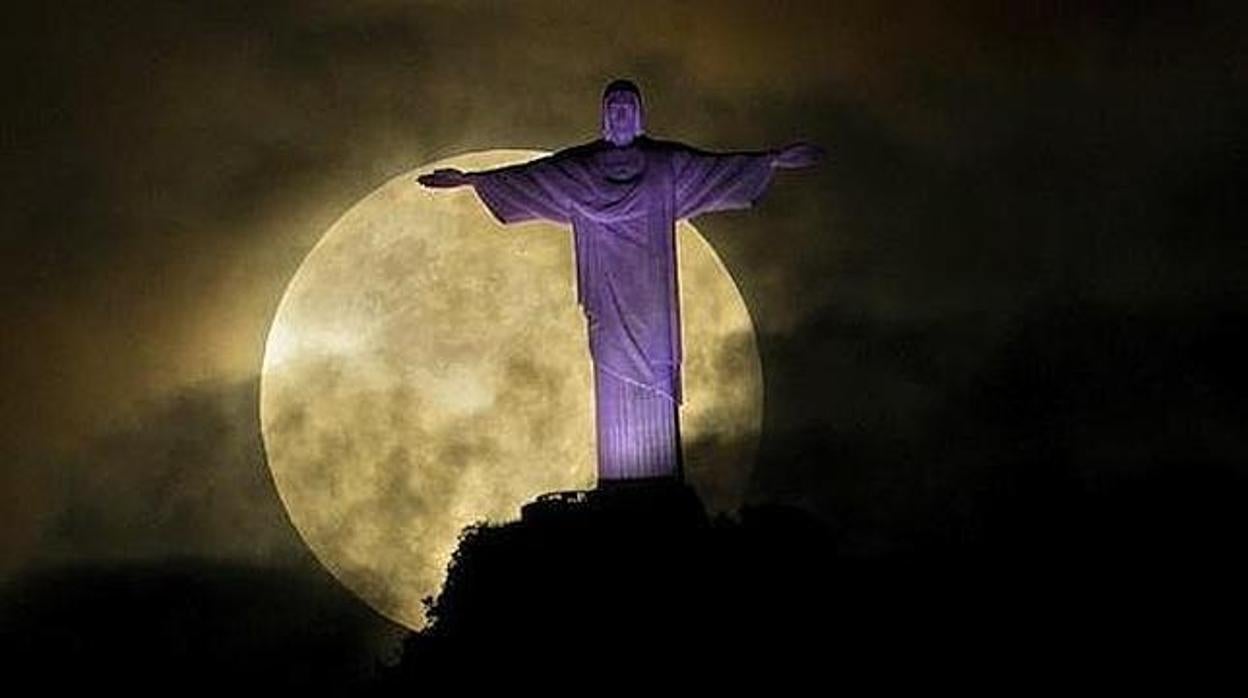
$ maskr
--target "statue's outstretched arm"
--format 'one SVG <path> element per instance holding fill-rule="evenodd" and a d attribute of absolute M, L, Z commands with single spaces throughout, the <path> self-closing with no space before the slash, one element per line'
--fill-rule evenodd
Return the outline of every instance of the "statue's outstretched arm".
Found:
<path fill-rule="evenodd" d="M 417 177 L 417 181 L 422 185 L 428 188 L 454 188 L 471 184 L 471 174 L 454 168 L 440 168 L 431 173 L 424 174 Z"/>
<path fill-rule="evenodd" d="M 472 186 L 481 200 L 498 221 L 505 224 L 537 219 L 566 223 L 570 222 L 572 202 L 583 186 L 574 174 L 577 170 L 575 162 L 559 153 L 522 163 L 473 172 L 465 172 L 452 168 L 442 168 L 417 177 L 419 184 L 432 188 L 448 188 Z"/>
<path fill-rule="evenodd" d="M 812 143 L 799 142 L 787 146 L 776 151 L 773 161 L 773 167 L 784 169 L 796 169 L 814 166 L 824 159 L 825 155 L 824 149 Z"/>

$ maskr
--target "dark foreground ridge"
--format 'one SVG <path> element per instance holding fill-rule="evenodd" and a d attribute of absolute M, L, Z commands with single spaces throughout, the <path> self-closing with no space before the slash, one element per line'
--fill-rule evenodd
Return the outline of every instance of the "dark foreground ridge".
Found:
<path fill-rule="evenodd" d="M 522 521 L 500 525 L 479 525 L 468 530 L 453 561 L 444 591 L 431 607 L 431 627 L 407 639 L 402 662 L 384 678 L 388 687 L 401 689 L 433 676 L 470 676 L 474 667 L 522 666 L 531 671 L 561 673 L 615 666 L 654 676 L 675 672 L 686 677 L 750 667 L 813 677 L 830 673 L 842 679 L 905 681 L 966 671 L 981 679 L 998 672 L 1039 671 L 1049 677 L 1162 655 L 1174 661 L 1187 649 L 1176 638 L 1187 637 L 1210 618 L 1236 615 L 1237 584 L 1223 562 L 1169 557 L 1125 544 L 1116 547 L 1091 530 L 1086 547 L 1071 539 L 1057 555 L 1042 549 L 941 551 L 934 554 L 871 557 L 840 555 L 836 530 L 799 509 L 777 505 L 745 507 L 736 518 L 708 518 L 694 492 L 683 485 L 659 482 L 587 492 L 551 494 L 525 507 Z"/>
<path fill-rule="evenodd" d="M 693 489 L 672 481 L 657 480 L 605 486 L 593 491 L 550 494 L 526 506 L 521 521 L 502 525 L 478 525 L 465 532 L 442 594 L 430 608 L 431 626 L 408 640 L 403 663 L 394 671 L 394 680 L 481 662 L 546 667 L 553 671 L 620 663 L 670 665 L 674 660 L 685 665 L 702 657 L 720 662 L 734 655 L 753 657 L 762 646 L 794 645 L 801 655 L 827 652 L 829 603 L 814 605 L 832 576 L 825 552 L 832 550 L 832 531 L 794 508 L 754 507 L 742 511 L 740 522 L 709 518 Z M 788 637 L 800 624 L 819 634 L 810 638 Z"/>
<path fill-rule="evenodd" d="M 431 685 L 521 682 L 584 690 L 573 674 L 603 680 L 735 681 L 740 675 L 790 677 L 821 688 L 902 683 L 960 688 L 972 683 L 1007 689 L 1088 675 L 1150 681 L 1159 671 L 1179 675 L 1185 689 L 1241 662 L 1238 638 L 1246 621 L 1245 551 L 1248 490 L 1239 476 L 1188 466 L 1103 496 L 1037 486 L 1001 503 L 973 539 L 936 540 L 922 528 L 920 544 L 863 551 L 860 532 L 778 503 L 746 506 L 733 516 L 709 517 L 691 489 L 667 481 L 546 495 L 524 508 L 521 521 L 466 529 L 443 591 L 431 607 L 432 625 L 395 646 L 392 639 L 401 634 L 314 565 L 304 572 L 238 567 L 193 560 L 57 570 L 4 588 L 0 600 L 0 648 L 10 680 L 56 696 L 117 690 L 126 695 L 222 695 L 272 688 L 291 695 L 418 695 Z"/>

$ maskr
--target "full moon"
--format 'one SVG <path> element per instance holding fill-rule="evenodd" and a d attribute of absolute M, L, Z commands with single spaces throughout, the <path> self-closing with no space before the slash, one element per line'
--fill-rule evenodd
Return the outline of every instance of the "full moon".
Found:
<path fill-rule="evenodd" d="M 496 150 L 448 158 L 394 178 L 354 205 L 324 235 L 297 270 L 281 301 L 266 342 L 260 389 L 260 418 L 269 467 L 290 520 L 321 563 L 342 583 L 383 615 L 416 630 L 426 623 L 423 599 L 438 594 L 461 530 L 472 523 L 516 520 L 521 506 L 543 492 L 594 487 L 596 467 L 592 376 L 585 319 L 577 304 L 571 230 L 548 223 L 497 224 L 470 188 L 430 191 L 416 184 L 414 175 L 444 166 L 477 171 L 543 156 L 538 151 Z M 756 452 L 762 417 L 762 377 L 752 322 L 737 288 L 718 256 L 692 225 L 682 222 L 677 230 L 685 356 L 685 403 L 680 408 L 686 477 L 713 513 L 739 506 Z"/>

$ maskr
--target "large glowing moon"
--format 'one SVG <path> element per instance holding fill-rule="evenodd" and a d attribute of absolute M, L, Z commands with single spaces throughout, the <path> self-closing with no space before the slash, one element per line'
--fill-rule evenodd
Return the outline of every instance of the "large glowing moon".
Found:
<path fill-rule="evenodd" d="M 268 462 L 291 521 L 320 561 L 342 582 L 381 613 L 414 629 L 425 625 L 423 598 L 437 594 L 461 529 L 474 522 L 516 519 L 521 505 L 543 492 L 592 487 L 595 479 L 593 396 L 585 320 L 575 301 L 573 248 L 569 229 L 539 222 L 504 227 L 493 220 L 471 189 L 428 191 L 414 181 L 415 174 L 439 167 L 483 169 L 531 159 L 542 152 L 490 151 L 451 158 L 394 178 L 356 204 L 333 225 L 302 263 L 283 297 L 268 335 L 261 382 L 260 415 Z M 685 402 L 681 411 L 687 477 L 713 511 L 738 506 L 755 455 L 762 416 L 762 380 L 752 324 L 738 290 L 717 256 L 691 225 L 677 227 L 685 354 Z"/>

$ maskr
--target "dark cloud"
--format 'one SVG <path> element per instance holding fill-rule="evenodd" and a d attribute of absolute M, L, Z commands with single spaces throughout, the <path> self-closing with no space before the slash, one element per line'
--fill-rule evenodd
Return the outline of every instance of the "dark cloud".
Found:
<path fill-rule="evenodd" d="M 95 561 L 149 561 L 170 557 L 207 559 L 277 566 L 301 563 L 305 556 L 303 545 L 289 524 L 265 462 L 256 409 L 256 380 L 233 384 L 196 386 L 148 407 L 128 426 L 94 439 L 64 461 L 44 463 L 55 491 L 46 498 L 40 531 L 32 554 L 46 564 L 71 564 Z"/>
<path fill-rule="evenodd" d="M 845 526 L 847 545 L 886 551 L 933 544 L 980 543 L 1023 526 L 1034 533 L 1131 502 L 1120 514 L 1138 527 L 1200 529 L 1204 517 L 1235 517 L 1229 493 L 1242 492 L 1248 480 L 1241 463 L 1248 446 L 1238 427 L 1248 415 L 1244 369 L 1238 357 L 1246 343 L 1238 304 L 1145 313 L 1068 297 L 1034 304 L 1012 319 L 1006 332 L 971 372 L 921 372 L 909 391 L 883 397 L 874 407 L 860 395 L 846 408 L 831 397 L 823 411 L 802 410 L 813 398 L 781 402 L 786 413 L 771 415 L 753 489 L 759 499 L 794 500 Z M 901 381 L 911 363 L 900 343 L 881 342 L 878 336 L 853 341 L 857 347 L 882 346 L 877 366 L 866 351 L 852 368 L 814 376 L 777 368 L 777 376 L 816 394 L 848 386 L 849 393 L 880 386 L 885 379 L 870 377 L 874 369 Z M 1201 536 L 1227 535 L 1213 526 Z"/>
<path fill-rule="evenodd" d="M 325 575 L 244 564 L 174 559 L 151 563 L 73 565 L 40 572 L 6 585 L 0 603 L 0 646 L 11 663 L 12 675 L 51 689 L 85 691 L 116 685 L 138 695 L 166 693 L 172 684 L 194 693 L 240 685 L 306 690 L 321 695 L 344 692 L 375 675 L 379 668 L 396 657 L 403 632 L 374 615 Z"/>

